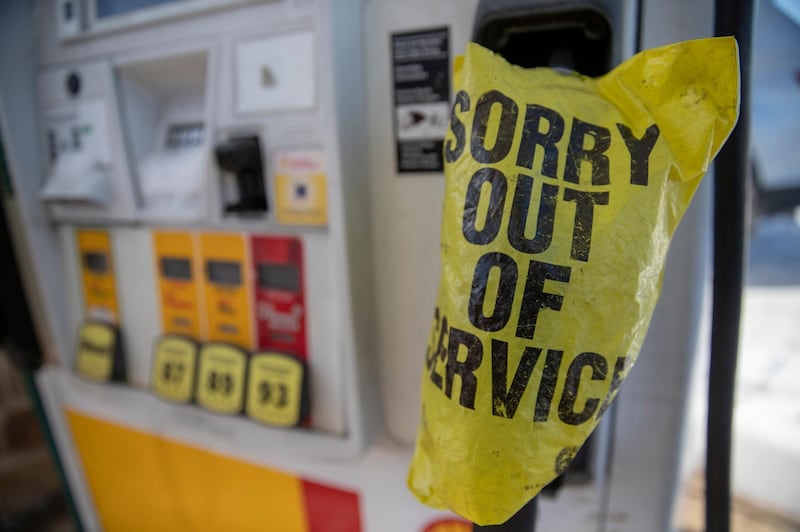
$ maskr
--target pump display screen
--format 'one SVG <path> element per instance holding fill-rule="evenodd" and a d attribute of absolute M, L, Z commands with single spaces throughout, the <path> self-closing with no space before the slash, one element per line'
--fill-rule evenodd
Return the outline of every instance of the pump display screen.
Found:
<path fill-rule="evenodd" d="M 281 265 L 260 263 L 257 267 L 258 281 L 259 287 L 266 289 L 275 289 L 296 292 L 300 292 L 300 272 L 298 267 L 293 265 Z"/>
<path fill-rule="evenodd" d="M 191 269 L 191 264 L 189 259 L 165 257 L 160 260 L 161 272 L 164 277 L 177 280 L 191 280 L 192 276 Z"/>
<path fill-rule="evenodd" d="M 88 252 L 83 254 L 84 267 L 88 270 L 97 273 L 108 273 L 108 263 L 106 255 L 102 253 L 92 252 Z"/>
<path fill-rule="evenodd" d="M 191 0 L 96 0 L 96 15 L 98 19 L 106 18 L 125 14 L 149 8 L 176 3 L 186 3 Z"/>
<path fill-rule="evenodd" d="M 237 262 L 227 261 L 212 261 L 207 261 L 207 276 L 209 281 L 220 284 L 239 285 L 242 283 L 242 279 L 241 264 Z"/>

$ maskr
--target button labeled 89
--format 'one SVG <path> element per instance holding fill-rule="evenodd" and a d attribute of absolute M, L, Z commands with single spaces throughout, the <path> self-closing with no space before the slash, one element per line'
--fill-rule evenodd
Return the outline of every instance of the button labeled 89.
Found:
<path fill-rule="evenodd" d="M 234 346 L 220 343 L 211 343 L 203 346 L 200 350 L 196 389 L 197 393 L 196 400 L 201 407 L 217 413 L 234 414 L 241 412 L 244 402 L 245 380 L 247 361 L 247 353 L 243 350 Z"/>

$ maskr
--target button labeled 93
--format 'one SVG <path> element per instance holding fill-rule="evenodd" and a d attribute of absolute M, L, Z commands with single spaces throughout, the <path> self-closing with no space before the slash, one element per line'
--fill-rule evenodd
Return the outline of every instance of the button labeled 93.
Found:
<path fill-rule="evenodd" d="M 306 365 L 297 357 L 280 353 L 262 352 L 251 356 L 248 378 L 246 413 L 249 418 L 270 425 L 284 427 L 293 427 L 299 425 L 306 416 L 307 406 Z"/>

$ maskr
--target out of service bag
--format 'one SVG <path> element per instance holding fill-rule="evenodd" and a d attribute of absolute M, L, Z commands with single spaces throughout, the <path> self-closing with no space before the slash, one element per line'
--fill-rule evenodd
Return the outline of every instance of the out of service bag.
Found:
<path fill-rule="evenodd" d="M 446 187 L 441 230 L 441 279 L 423 376 L 421 424 L 407 483 L 416 496 L 427 505 L 450 509 L 479 525 L 503 523 L 567 467 L 610 403 L 636 360 L 658 298 L 669 241 L 710 163 L 737 121 L 739 85 L 737 45 L 733 38 L 711 38 L 680 43 L 640 53 L 599 79 L 545 69 L 521 69 L 473 43 L 455 65 L 455 96 L 444 146 Z"/>

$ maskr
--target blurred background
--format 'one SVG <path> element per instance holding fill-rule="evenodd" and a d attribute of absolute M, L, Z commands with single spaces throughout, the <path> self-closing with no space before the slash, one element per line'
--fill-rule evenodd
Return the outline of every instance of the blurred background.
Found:
<path fill-rule="evenodd" d="M 797 383 L 800 378 L 800 330 L 797 326 L 800 307 L 800 155 L 797 148 L 800 137 L 800 3 L 784 0 L 757 2 L 753 51 L 752 106 L 753 185 L 749 256 L 744 299 L 739 362 L 737 373 L 733 467 L 735 502 L 734 530 L 800 531 L 800 400 Z M 708 366 L 702 364 L 695 376 L 691 404 L 692 439 L 689 466 L 694 472 L 684 489 L 679 510 L 679 523 L 683 530 L 702 531 L 703 463 Z"/>

